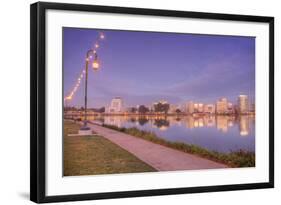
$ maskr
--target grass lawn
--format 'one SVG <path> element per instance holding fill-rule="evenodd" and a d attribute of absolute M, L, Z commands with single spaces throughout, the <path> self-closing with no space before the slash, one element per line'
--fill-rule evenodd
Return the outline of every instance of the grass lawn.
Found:
<path fill-rule="evenodd" d="M 155 169 L 140 160 L 130 153 L 123 149 L 106 139 L 101 136 L 68 136 L 68 134 L 73 134 L 78 133 L 79 125 L 69 121 L 64 121 L 64 176 L 90 175 L 101 174 L 124 173 L 149 172 L 156 171 Z"/>

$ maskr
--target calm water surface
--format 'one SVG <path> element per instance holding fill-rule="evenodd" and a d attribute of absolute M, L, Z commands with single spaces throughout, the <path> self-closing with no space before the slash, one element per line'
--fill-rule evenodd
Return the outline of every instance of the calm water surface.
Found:
<path fill-rule="evenodd" d="M 163 117 L 147 116 L 138 117 L 126 116 L 106 116 L 102 117 L 94 117 L 89 120 L 98 120 L 104 122 L 105 124 L 128 128 L 135 127 L 142 130 L 151 131 L 155 133 L 160 137 L 173 142 L 180 142 L 198 145 L 207 149 L 222 152 L 227 152 L 241 149 L 251 151 L 255 151 L 255 121 L 253 116 L 210 116 L 195 117 L 187 116 L 182 117 L 170 116 Z"/>

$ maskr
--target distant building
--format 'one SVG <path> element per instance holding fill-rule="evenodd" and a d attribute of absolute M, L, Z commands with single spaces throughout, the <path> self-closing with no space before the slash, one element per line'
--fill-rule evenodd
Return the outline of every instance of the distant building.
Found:
<path fill-rule="evenodd" d="M 251 112 L 255 112 L 255 103 L 252 103 L 250 109 Z"/>
<path fill-rule="evenodd" d="M 194 112 L 197 112 L 202 113 L 204 110 L 204 104 L 202 103 L 194 103 Z"/>
<path fill-rule="evenodd" d="M 228 112 L 228 102 L 226 98 L 222 98 L 216 102 L 216 113 L 219 114 L 224 114 Z"/>
<path fill-rule="evenodd" d="M 176 111 L 178 108 L 178 106 L 176 105 L 170 104 L 168 113 L 170 114 L 175 113 L 176 113 Z"/>
<path fill-rule="evenodd" d="M 228 111 L 226 111 L 230 114 L 234 114 L 235 112 L 235 108 L 233 104 L 229 102 L 228 105 Z"/>
<path fill-rule="evenodd" d="M 111 113 L 119 113 L 123 111 L 123 101 L 121 97 L 116 97 L 114 98 L 113 98 L 108 109 L 108 112 Z"/>
<path fill-rule="evenodd" d="M 198 103 L 194 103 L 194 112 L 196 112 L 197 114 L 198 110 Z"/>
<path fill-rule="evenodd" d="M 205 104 L 204 107 L 204 113 L 208 113 L 211 114 L 215 113 L 215 106 L 212 104 Z"/>
<path fill-rule="evenodd" d="M 189 115 L 190 114 L 194 113 L 194 103 L 191 101 L 187 103 L 186 107 L 186 111 Z"/>
<path fill-rule="evenodd" d="M 204 110 L 204 104 L 202 103 L 198 103 L 198 112 L 202 113 Z"/>
<path fill-rule="evenodd" d="M 249 107 L 248 96 L 246 95 L 239 95 L 238 98 L 238 112 L 241 114 L 245 114 L 249 112 Z"/>

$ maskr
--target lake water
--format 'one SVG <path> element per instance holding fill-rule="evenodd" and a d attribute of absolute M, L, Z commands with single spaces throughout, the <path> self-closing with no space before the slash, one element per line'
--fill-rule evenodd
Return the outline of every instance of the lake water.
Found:
<path fill-rule="evenodd" d="M 203 116 L 199 117 L 185 116 L 181 117 L 173 116 L 141 116 L 104 116 L 99 118 L 95 117 L 88 120 L 98 120 L 104 122 L 105 124 L 128 128 L 135 127 L 142 130 L 151 131 L 155 133 L 160 137 L 173 142 L 180 142 L 198 145 L 207 149 L 222 152 L 227 152 L 241 149 L 251 151 L 255 151 L 255 120 L 253 116 Z"/>

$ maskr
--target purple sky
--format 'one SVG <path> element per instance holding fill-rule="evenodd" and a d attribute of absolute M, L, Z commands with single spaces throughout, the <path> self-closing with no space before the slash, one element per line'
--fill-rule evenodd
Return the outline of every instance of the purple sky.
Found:
<path fill-rule="evenodd" d="M 142 104 L 149 105 L 153 102 L 163 99 L 174 104 L 181 104 L 189 100 L 206 103 L 214 103 L 219 97 L 226 97 L 236 104 L 238 94 L 248 94 L 254 100 L 255 92 L 255 37 L 242 37 L 207 35 L 181 34 L 170 33 L 142 32 L 103 30 L 105 37 L 98 52 L 98 56 L 101 63 L 101 68 L 97 73 L 89 68 L 88 91 L 88 107 L 95 107 L 108 106 L 113 97 L 121 96 L 124 100 L 126 106 L 133 106 Z M 99 30 L 91 29 L 63 28 L 64 72 L 64 96 L 67 96 L 75 85 L 78 77 L 85 65 L 85 54 L 93 46 Z M 80 86 L 69 105 L 83 106 L 84 80 Z"/>

